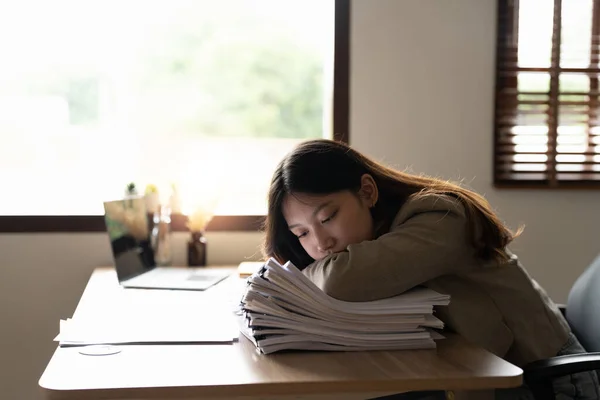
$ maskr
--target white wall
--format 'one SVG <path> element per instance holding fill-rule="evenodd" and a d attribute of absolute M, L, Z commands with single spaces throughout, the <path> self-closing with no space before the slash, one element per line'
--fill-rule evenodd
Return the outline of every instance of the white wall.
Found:
<path fill-rule="evenodd" d="M 495 54 L 496 0 L 374 0 L 352 2 L 351 139 L 353 145 L 375 157 L 401 168 L 409 167 L 415 172 L 455 179 L 462 179 L 485 196 L 512 228 L 525 224 L 525 232 L 512 246 L 524 265 L 557 302 L 565 301 L 570 287 L 576 278 L 600 251 L 600 191 L 562 191 L 498 190 L 492 187 L 493 109 Z"/>
<path fill-rule="evenodd" d="M 360 0 L 352 2 L 351 121 L 351 140 L 353 145 L 371 155 L 401 168 L 411 166 L 413 170 L 450 178 L 463 178 L 486 196 L 511 226 L 526 223 L 526 231 L 512 246 L 529 270 L 557 301 L 564 301 L 573 281 L 600 250 L 600 192 L 495 190 L 491 184 L 495 15 L 496 0 Z M 55 347 L 52 339 L 57 332 L 59 319 L 71 316 L 87 280 L 94 267 L 111 263 L 108 242 L 103 234 L 0 235 L 0 399 L 40 399 L 36 384 Z M 247 257 L 256 256 L 261 235 L 254 233 L 209 234 L 209 263 L 220 264 L 236 263 Z M 183 242 L 185 238 L 182 234 L 175 237 L 180 249 L 176 261 L 183 261 Z"/>

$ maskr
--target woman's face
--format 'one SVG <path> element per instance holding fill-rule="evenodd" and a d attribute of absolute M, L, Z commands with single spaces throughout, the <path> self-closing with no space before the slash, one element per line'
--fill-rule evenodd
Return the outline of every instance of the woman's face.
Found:
<path fill-rule="evenodd" d="M 330 254 L 343 251 L 351 244 L 373 239 L 373 220 L 370 210 L 377 200 L 377 188 L 370 175 L 363 175 L 363 186 L 357 195 L 347 190 L 326 195 L 295 194 L 286 196 L 283 203 L 283 214 L 289 229 L 298 238 L 300 243 L 307 253 L 315 260 L 319 260 Z"/>

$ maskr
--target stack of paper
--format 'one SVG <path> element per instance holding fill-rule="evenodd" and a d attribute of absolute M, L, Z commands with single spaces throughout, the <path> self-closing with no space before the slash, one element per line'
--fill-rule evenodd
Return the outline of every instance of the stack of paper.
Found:
<path fill-rule="evenodd" d="M 449 305 L 450 297 L 426 288 L 416 288 L 395 297 L 369 302 L 344 302 L 331 297 L 322 291 L 289 262 L 282 266 L 272 258 L 259 271 L 248 278 L 248 287 L 240 305 L 244 316 L 241 332 L 252 341 L 260 352 L 267 354 L 282 350 L 332 350 L 345 351 L 436 348 L 434 340 L 443 337 L 430 329 L 443 327 L 443 323 L 433 315 L 434 307 Z"/>

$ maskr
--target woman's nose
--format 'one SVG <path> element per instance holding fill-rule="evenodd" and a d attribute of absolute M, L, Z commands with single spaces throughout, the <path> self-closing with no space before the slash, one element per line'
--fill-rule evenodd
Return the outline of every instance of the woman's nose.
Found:
<path fill-rule="evenodd" d="M 334 246 L 334 240 L 331 236 L 327 235 L 323 235 L 318 238 L 318 240 L 317 247 L 319 251 L 325 253 L 325 252 L 329 252 Z"/>

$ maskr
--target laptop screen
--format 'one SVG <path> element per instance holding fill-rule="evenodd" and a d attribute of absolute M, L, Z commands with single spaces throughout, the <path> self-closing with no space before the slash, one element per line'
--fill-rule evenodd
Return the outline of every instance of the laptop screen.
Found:
<path fill-rule="evenodd" d="M 126 280 L 155 268 L 154 254 L 151 245 L 148 215 L 143 196 L 118 200 L 104 202 L 105 221 L 119 282 Z"/>

